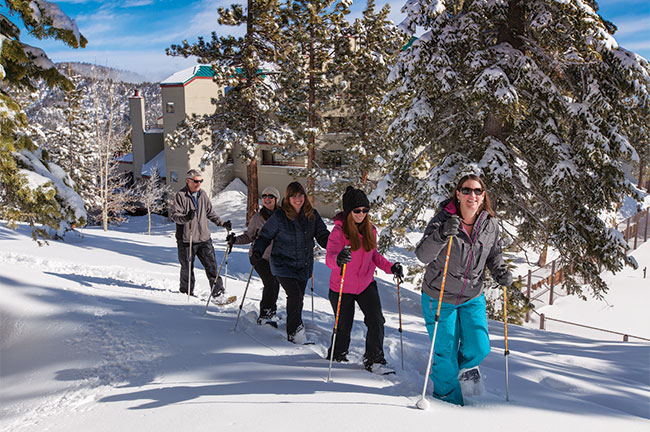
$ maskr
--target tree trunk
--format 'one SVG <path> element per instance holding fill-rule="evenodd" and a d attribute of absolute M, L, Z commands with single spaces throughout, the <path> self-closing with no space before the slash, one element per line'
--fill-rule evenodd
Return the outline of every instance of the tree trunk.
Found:
<path fill-rule="evenodd" d="M 310 31 L 311 39 L 309 50 L 309 120 L 310 135 L 309 142 L 309 147 L 307 165 L 308 172 L 307 185 L 307 192 L 313 206 L 314 203 L 314 195 L 315 191 L 314 180 L 312 173 L 314 167 L 315 151 L 315 136 L 313 132 L 314 123 L 315 97 L 315 85 L 313 73 L 316 67 L 315 63 L 314 42 L 314 34 L 313 27 Z"/>
<path fill-rule="evenodd" d="M 645 159 L 644 161 L 642 157 L 639 162 L 639 169 L 638 182 L 637 187 L 642 188 L 644 185 L 643 179 L 644 173 L 645 163 Z"/>
<path fill-rule="evenodd" d="M 151 225 L 151 211 L 149 207 L 148 209 L 148 234 L 150 237 Z"/>
<path fill-rule="evenodd" d="M 248 224 L 254 213 L 258 211 L 259 192 L 258 179 L 257 159 L 253 158 L 247 167 L 247 171 L 248 199 L 247 203 L 246 224 Z"/>

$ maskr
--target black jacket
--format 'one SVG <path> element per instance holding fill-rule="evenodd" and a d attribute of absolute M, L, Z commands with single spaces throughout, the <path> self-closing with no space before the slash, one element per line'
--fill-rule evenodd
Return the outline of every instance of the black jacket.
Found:
<path fill-rule="evenodd" d="M 273 276 L 293 278 L 300 280 L 307 280 L 312 276 L 314 255 L 313 253 L 314 239 L 325 249 L 329 235 L 329 231 L 325 225 L 319 213 L 315 210 L 311 220 L 307 220 L 302 209 L 296 220 L 290 220 L 282 209 L 274 212 L 272 216 L 268 219 L 260 231 L 253 247 L 253 251 L 262 255 L 267 247 L 273 242 L 270 259 L 270 265 Z"/>

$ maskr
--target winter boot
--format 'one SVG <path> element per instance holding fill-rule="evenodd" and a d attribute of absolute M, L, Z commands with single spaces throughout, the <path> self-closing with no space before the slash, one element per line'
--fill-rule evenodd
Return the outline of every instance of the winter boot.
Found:
<path fill-rule="evenodd" d="M 349 360 L 347 356 L 348 355 L 348 351 L 347 350 L 345 351 L 337 354 L 335 353 L 333 357 L 333 361 L 340 362 L 348 362 Z M 327 354 L 327 359 L 330 359 L 331 353 L 331 348 L 329 348 Z"/>
<path fill-rule="evenodd" d="M 217 298 L 225 293 L 225 290 L 221 276 L 219 276 L 216 281 L 213 285 L 211 290 L 213 298 Z"/>
<path fill-rule="evenodd" d="M 288 340 L 293 343 L 299 345 L 310 345 L 314 342 L 309 341 L 305 330 L 303 325 L 301 324 L 292 335 L 288 335 Z"/>
<path fill-rule="evenodd" d="M 267 324 L 273 327 L 278 328 L 278 319 L 274 311 L 268 310 L 262 310 L 257 320 L 257 324 L 260 325 Z"/>
<path fill-rule="evenodd" d="M 467 369 L 462 369 L 459 373 L 458 379 L 460 383 L 463 396 L 478 396 L 484 394 L 484 386 L 482 378 L 478 366 L 473 368 Z"/>

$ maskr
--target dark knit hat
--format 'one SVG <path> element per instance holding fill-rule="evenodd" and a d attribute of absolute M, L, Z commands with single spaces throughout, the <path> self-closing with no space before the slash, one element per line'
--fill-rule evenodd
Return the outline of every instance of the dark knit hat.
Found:
<path fill-rule="evenodd" d="M 356 208 L 361 207 L 370 207 L 370 203 L 365 193 L 360 189 L 356 189 L 351 186 L 348 186 L 342 198 L 343 208 L 345 214 L 347 215 Z"/>

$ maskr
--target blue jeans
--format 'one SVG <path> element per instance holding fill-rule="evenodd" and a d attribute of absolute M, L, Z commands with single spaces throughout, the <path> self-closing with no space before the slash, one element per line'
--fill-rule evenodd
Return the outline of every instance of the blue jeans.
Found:
<path fill-rule="evenodd" d="M 463 304 L 456 305 L 442 302 L 434 349 L 432 368 L 430 376 L 434 385 L 433 396 L 438 399 L 459 405 L 464 405 L 458 374 L 460 369 L 466 369 L 478 366 L 490 351 L 485 299 L 483 294 Z M 438 300 L 422 293 L 422 305 L 425 322 L 430 339 L 433 337 Z"/>

